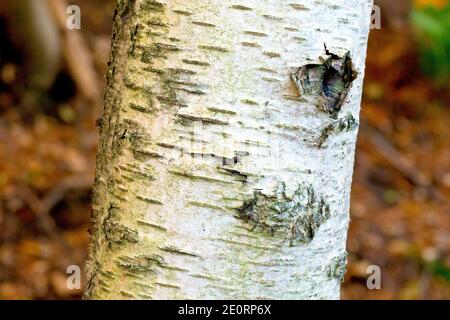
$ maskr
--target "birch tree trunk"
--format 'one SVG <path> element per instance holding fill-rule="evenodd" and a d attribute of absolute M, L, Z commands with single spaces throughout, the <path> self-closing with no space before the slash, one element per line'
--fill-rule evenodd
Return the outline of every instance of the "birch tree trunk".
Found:
<path fill-rule="evenodd" d="M 94 196 L 86 299 L 338 299 L 346 262 L 345 246 L 349 219 L 349 199 L 372 0 L 118 0 L 114 21 L 114 32 L 103 118 L 98 121 L 101 134 Z"/>

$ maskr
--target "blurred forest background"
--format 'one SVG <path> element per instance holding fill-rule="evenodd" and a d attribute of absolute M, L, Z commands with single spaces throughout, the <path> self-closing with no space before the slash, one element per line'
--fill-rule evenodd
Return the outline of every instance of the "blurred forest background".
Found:
<path fill-rule="evenodd" d="M 102 111 L 102 98 L 109 51 L 114 0 L 1 0 L 0 5 L 0 299 L 80 299 L 82 290 L 69 290 L 66 286 L 68 264 L 83 266 L 87 248 L 90 213 L 90 196 L 94 175 L 98 131 L 94 124 Z M 450 6 L 447 0 L 377 0 L 381 10 L 381 30 L 372 30 L 370 36 L 360 132 L 358 143 L 351 207 L 351 223 L 348 241 L 349 264 L 342 292 L 343 299 L 450 299 L 450 293 L 450 200 L 450 99 L 449 86 L 450 64 Z M 66 29 L 66 8 L 70 3 L 81 6 L 81 31 Z M 382 290 L 366 289 L 367 267 L 372 264 L 379 265 L 382 272 Z"/>

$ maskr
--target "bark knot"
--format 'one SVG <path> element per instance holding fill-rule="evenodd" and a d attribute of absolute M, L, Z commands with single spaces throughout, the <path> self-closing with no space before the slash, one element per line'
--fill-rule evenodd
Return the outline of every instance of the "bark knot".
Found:
<path fill-rule="evenodd" d="M 353 82 L 357 77 L 357 72 L 354 70 L 352 61 L 348 52 L 341 56 L 330 52 L 329 50 L 325 48 L 326 54 L 319 57 L 320 61 L 302 66 L 292 75 L 292 79 L 296 84 L 302 96 L 309 96 L 313 97 L 318 108 L 330 114 L 332 118 L 336 119 L 341 108 L 344 103 Z"/>
<path fill-rule="evenodd" d="M 286 195 L 284 182 L 279 182 L 274 195 L 265 195 L 259 191 L 254 192 L 253 197 L 245 202 L 242 207 L 238 209 L 238 216 L 245 221 L 254 224 L 253 230 L 259 230 L 268 232 L 273 236 L 277 236 L 281 237 L 292 246 L 297 246 L 310 243 L 313 239 L 318 229 L 330 216 L 330 210 L 323 197 L 317 197 L 312 186 L 299 186 L 290 199 Z"/>

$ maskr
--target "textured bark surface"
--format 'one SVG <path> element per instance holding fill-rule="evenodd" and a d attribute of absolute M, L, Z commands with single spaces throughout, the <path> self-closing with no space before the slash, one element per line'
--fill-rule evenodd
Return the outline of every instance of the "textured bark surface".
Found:
<path fill-rule="evenodd" d="M 345 267 L 345 246 L 349 217 L 349 199 L 371 5 L 369 0 L 232 0 L 119 0 L 114 17 L 114 33 L 103 118 L 99 122 L 101 133 L 94 198 L 86 298 L 187 299 L 206 298 L 277 299 L 337 299 Z"/>

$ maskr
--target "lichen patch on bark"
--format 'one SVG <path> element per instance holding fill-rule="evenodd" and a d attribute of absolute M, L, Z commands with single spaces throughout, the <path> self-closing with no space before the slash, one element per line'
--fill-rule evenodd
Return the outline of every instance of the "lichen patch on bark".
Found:
<path fill-rule="evenodd" d="M 287 198 L 285 190 L 285 184 L 281 181 L 278 185 L 274 195 L 266 195 L 256 190 L 252 198 L 244 202 L 243 206 L 237 210 L 240 218 L 254 225 L 254 230 L 267 231 L 271 236 L 280 237 L 291 246 L 298 246 L 302 244 L 310 243 L 313 239 L 318 229 L 330 216 L 330 210 L 323 197 L 317 197 L 312 186 L 300 186 L 294 193 L 292 198 Z"/>
<path fill-rule="evenodd" d="M 324 146 L 330 136 L 343 132 L 347 132 L 356 129 L 359 125 L 357 120 L 353 116 L 351 113 L 346 116 L 338 120 L 332 120 L 335 121 L 327 125 L 320 131 L 320 136 L 314 141 L 313 145 L 319 148 L 325 147 Z"/>
<path fill-rule="evenodd" d="M 302 96 L 310 96 L 314 98 L 317 106 L 322 110 L 330 114 L 332 118 L 336 119 L 341 108 L 344 103 L 353 82 L 356 78 L 357 74 L 353 67 L 352 61 L 348 52 L 341 56 L 330 52 L 329 50 L 325 48 L 326 54 L 319 57 L 319 61 L 316 63 L 307 64 L 299 68 L 292 76 L 293 81 L 295 82 Z"/>
<path fill-rule="evenodd" d="M 327 275 L 328 277 L 337 279 L 339 282 L 343 282 L 346 270 L 347 260 L 347 252 L 343 252 L 337 256 L 332 259 L 331 263 L 327 266 L 327 271 L 326 269 Z"/>

